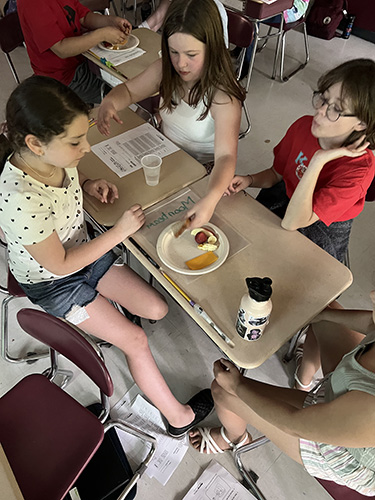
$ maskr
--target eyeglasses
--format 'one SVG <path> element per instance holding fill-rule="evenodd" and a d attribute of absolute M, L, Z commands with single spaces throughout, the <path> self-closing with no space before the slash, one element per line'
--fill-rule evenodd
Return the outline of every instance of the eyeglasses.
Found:
<path fill-rule="evenodd" d="M 321 92 L 315 91 L 312 97 L 312 103 L 313 107 L 317 110 L 321 108 L 327 104 L 326 112 L 326 116 L 330 122 L 335 122 L 341 117 L 352 117 L 357 116 L 353 114 L 349 114 L 345 113 L 338 109 L 334 103 L 329 104 L 329 101 L 325 98 Z"/>

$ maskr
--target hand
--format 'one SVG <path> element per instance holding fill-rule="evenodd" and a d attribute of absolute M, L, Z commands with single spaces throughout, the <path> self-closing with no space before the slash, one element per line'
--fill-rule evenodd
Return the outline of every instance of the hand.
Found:
<path fill-rule="evenodd" d="M 190 221 L 189 229 L 193 229 L 196 228 L 201 227 L 208 222 L 211 218 L 214 212 L 217 203 L 214 203 L 206 197 L 204 197 L 195 204 L 186 214 L 186 218 L 189 218 L 191 222 Z"/>
<path fill-rule="evenodd" d="M 107 26 L 99 29 L 101 30 L 100 34 L 101 38 L 102 38 L 102 42 L 106 42 L 110 43 L 114 45 L 123 43 L 126 39 L 128 35 L 121 29 L 117 27 L 111 26 Z"/>
<path fill-rule="evenodd" d="M 90 195 L 94 197 L 103 203 L 113 203 L 118 197 L 118 191 L 117 187 L 113 184 L 103 179 L 97 179 L 95 180 L 87 180 L 84 184 L 84 191 Z"/>
<path fill-rule="evenodd" d="M 233 363 L 223 358 L 214 362 L 214 375 L 215 379 L 219 386 L 229 393 L 233 395 L 237 394 L 237 389 L 243 377 Z"/>
<path fill-rule="evenodd" d="M 143 211 L 140 205 L 136 204 L 131 207 L 124 213 L 116 223 L 114 227 L 115 228 L 121 231 L 122 239 L 125 239 L 136 232 L 143 225 L 145 221 L 145 216 Z"/>
<path fill-rule="evenodd" d="M 97 120 L 97 127 L 100 133 L 104 135 L 109 136 L 110 132 L 110 121 L 111 119 L 115 120 L 118 124 L 123 124 L 123 122 L 120 118 L 114 106 L 110 100 L 104 99 L 101 105 L 100 104 Z"/>
<path fill-rule="evenodd" d="M 115 16 L 111 16 L 111 25 L 119 29 L 124 32 L 127 36 L 131 33 L 132 29 L 132 27 L 131 23 L 124 18 L 119 17 Z"/>
<path fill-rule="evenodd" d="M 243 190 L 250 186 L 252 181 L 250 176 L 249 175 L 245 176 L 235 175 L 232 180 L 226 191 L 224 192 L 224 196 L 230 196 L 231 194 L 235 194 L 242 190 Z"/>
<path fill-rule="evenodd" d="M 316 151 L 311 160 L 309 167 L 313 162 L 313 160 L 318 160 L 320 164 L 323 161 L 323 165 L 328 162 L 345 156 L 354 158 L 361 156 L 366 153 L 366 149 L 369 145 L 369 141 L 365 141 L 365 135 L 362 135 L 359 139 L 350 145 L 349 146 L 331 149 L 325 150 L 319 149 L 321 150 Z"/>

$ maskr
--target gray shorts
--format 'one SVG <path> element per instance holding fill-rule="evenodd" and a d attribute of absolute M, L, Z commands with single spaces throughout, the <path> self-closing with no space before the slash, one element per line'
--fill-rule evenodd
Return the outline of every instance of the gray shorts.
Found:
<path fill-rule="evenodd" d="M 43 308 L 46 312 L 54 316 L 65 319 L 74 324 L 78 324 L 89 317 L 82 308 L 93 302 L 98 294 L 96 288 L 100 280 L 111 267 L 118 257 L 111 250 L 96 261 L 77 272 L 69 276 L 51 281 L 47 281 L 31 284 L 27 284 L 19 283 L 32 303 L 36 304 Z"/>
<path fill-rule="evenodd" d="M 100 77 L 91 72 L 87 61 L 85 61 L 77 67 L 74 77 L 68 86 L 85 102 L 89 104 L 100 104 L 102 100 L 102 96 L 106 95 L 111 89 Z"/>

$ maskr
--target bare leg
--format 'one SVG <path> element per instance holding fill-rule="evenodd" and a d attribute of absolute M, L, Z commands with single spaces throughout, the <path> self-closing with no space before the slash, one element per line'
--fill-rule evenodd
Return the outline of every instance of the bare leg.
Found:
<path fill-rule="evenodd" d="M 334 369 L 345 354 L 349 352 L 362 341 L 364 335 L 349 329 L 343 325 L 330 322 L 321 321 L 310 326 L 305 342 L 302 361 L 298 371 L 298 376 L 303 384 L 308 384 L 321 365 L 325 375 Z M 336 301 L 330 304 L 330 307 L 336 309 L 342 309 L 341 305 Z"/>
<path fill-rule="evenodd" d="M 153 289 L 137 275 L 127 267 L 113 266 L 100 281 L 98 286 L 99 296 L 90 304 L 86 308 L 90 318 L 79 324 L 84 330 L 117 346 L 124 352 L 131 372 L 135 382 L 144 393 L 162 413 L 172 426 L 181 427 L 190 423 L 195 416 L 191 408 L 178 402 L 171 392 L 160 372 L 150 351 L 146 335 L 142 329 L 129 321 L 107 301 L 105 297 L 115 300 L 132 312 L 155 319 L 161 319 L 167 312 L 167 306 L 161 295 Z"/>
<path fill-rule="evenodd" d="M 319 346 L 311 324 L 308 329 L 306 334 L 306 338 L 303 347 L 303 357 L 299 366 L 296 373 L 301 383 L 307 386 L 310 384 L 315 374 L 320 367 L 321 361 Z M 297 389 L 304 390 L 304 388 L 296 381 L 295 385 Z"/>
<path fill-rule="evenodd" d="M 146 21 L 148 24 L 151 30 L 155 31 L 159 30 L 162 25 L 171 0 L 161 0 L 159 5 L 155 11 L 155 12 L 150 15 L 147 19 Z"/>
<path fill-rule="evenodd" d="M 112 266 L 99 282 L 97 288 L 101 295 L 120 304 L 128 309 L 131 313 L 145 318 L 157 320 L 162 318 L 168 313 L 168 307 L 164 297 L 137 274 L 125 265 L 123 266 Z"/>
<path fill-rule="evenodd" d="M 264 434 L 277 446 L 285 453 L 297 462 L 302 463 L 299 450 L 299 439 L 284 432 L 269 423 L 260 417 L 248 406 L 241 400 L 225 391 L 214 381 L 211 388 L 215 403 L 215 408 L 220 420 L 224 426 L 227 437 L 233 442 L 238 442 L 244 434 L 247 422 Z M 304 400 L 306 396 L 304 392 L 286 388 L 281 388 L 265 384 L 262 392 L 272 398 L 285 401 L 298 408 L 302 408 Z M 223 441 L 220 435 L 219 429 L 213 429 L 211 435 L 219 446 L 223 449 L 229 449 L 228 444 Z M 200 435 L 194 430 L 190 435 L 190 441 L 195 448 L 199 448 L 200 442 Z"/>

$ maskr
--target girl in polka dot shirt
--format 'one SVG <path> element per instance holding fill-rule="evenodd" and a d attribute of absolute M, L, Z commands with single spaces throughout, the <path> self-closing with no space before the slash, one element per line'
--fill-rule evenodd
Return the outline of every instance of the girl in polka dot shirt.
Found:
<path fill-rule="evenodd" d="M 91 149 L 86 139 L 89 126 L 87 105 L 70 89 L 59 82 L 47 77 L 33 76 L 20 84 L 10 96 L 6 109 L 7 135 L 13 153 L 6 159 L 0 178 L 0 226 L 4 232 L 9 251 L 9 268 L 31 301 L 52 315 L 64 318 L 89 333 L 119 347 L 124 353 L 135 381 L 140 388 L 168 420 L 170 433 L 181 436 L 205 416 L 212 408 L 212 400 L 207 390 L 195 396 L 195 404 L 182 404 L 175 399 L 158 369 L 149 348 L 146 336 L 141 327 L 132 323 L 111 304 L 108 299 L 120 304 L 133 314 L 155 320 L 163 318 L 167 312 L 167 305 L 163 297 L 125 265 L 113 265 L 117 258 L 111 250 L 143 225 L 145 217 L 140 205 L 134 205 L 122 215 L 113 227 L 93 240 L 88 239 L 82 204 L 82 189 L 104 203 L 113 203 L 118 197 L 117 187 L 103 179 L 92 180 L 84 178 L 77 168 L 79 161 Z M 196 402 L 200 408 L 206 399 L 205 411 L 196 411 Z"/>

